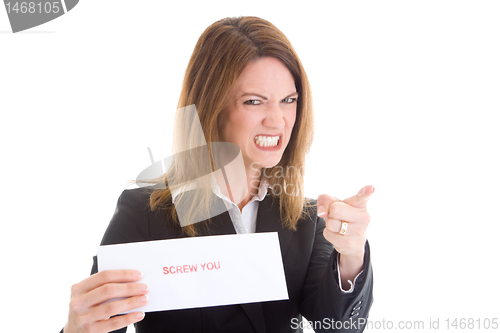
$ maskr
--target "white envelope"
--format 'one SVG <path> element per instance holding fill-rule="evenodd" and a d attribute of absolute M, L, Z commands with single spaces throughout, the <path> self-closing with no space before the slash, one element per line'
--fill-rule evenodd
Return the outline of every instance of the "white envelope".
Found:
<path fill-rule="evenodd" d="M 265 233 L 212 236 L 142 242 L 100 246 L 98 252 L 98 265 L 99 271 L 115 269 L 135 269 L 141 271 L 143 276 L 140 282 L 149 285 L 149 301 L 145 306 L 132 310 L 147 312 L 213 306 L 256 302 L 288 299 L 287 289 L 277 232 Z"/>

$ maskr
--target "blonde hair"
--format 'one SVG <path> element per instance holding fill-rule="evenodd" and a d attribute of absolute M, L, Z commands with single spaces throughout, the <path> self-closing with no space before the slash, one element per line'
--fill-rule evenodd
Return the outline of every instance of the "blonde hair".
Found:
<path fill-rule="evenodd" d="M 219 20 L 207 28 L 200 37 L 195 47 L 186 70 L 178 106 L 182 108 L 191 105 L 195 105 L 209 151 L 211 143 L 220 141 L 218 123 L 221 112 L 227 105 L 229 94 L 236 80 L 250 61 L 265 57 L 273 57 L 280 60 L 291 72 L 298 93 L 296 121 L 292 131 L 289 143 L 284 152 L 281 161 L 274 167 L 263 170 L 271 187 L 283 189 L 279 194 L 269 191 L 274 201 L 279 204 L 283 227 L 295 230 L 297 222 L 305 213 L 304 185 L 302 172 L 282 172 L 291 168 L 302 171 L 305 164 L 305 156 L 309 150 L 313 140 L 313 116 L 312 101 L 309 82 L 298 56 L 286 36 L 271 23 L 258 17 L 238 17 Z M 186 173 L 182 170 L 187 166 L 205 164 L 196 172 L 204 173 L 208 168 L 214 170 L 215 166 L 208 150 L 208 154 L 182 154 L 182 158 L 176 158 L 162 179 L 166 183 L 182 183 L 187 174 L 192 175 L 193 169 Z M 168 212 L 173 221 L 179 222 L 172 200 L 172 190 L 168 187 L 153 190 L 150 197 L 150 206 L 152 210 L 163 209 Z M 174 152 L 180 152 L 192 145 L 192 131 L 184 125 L 174 127 Z M 198 199 L 191 197 L 183 203 L 189 207 L 188 211 L 209 211 L 212 203 L 207 196 L 200 193 Z M 205 223 L 197 223 L 181 227 L 187 236 L 196 236 Z M 176 200 L 183 201 L 181 194 Z"/>

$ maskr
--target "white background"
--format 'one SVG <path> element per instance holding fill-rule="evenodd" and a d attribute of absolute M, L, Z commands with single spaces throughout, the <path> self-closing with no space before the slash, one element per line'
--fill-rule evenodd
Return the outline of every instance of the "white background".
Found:
<path fill-rule="evenodd" d="M 22 332 L 58 332 L 66 320 L 71 285 L 87 277 L 102 235 L 113 214 L 119 194 L 150 163 L 147 147 L 152 147 L 155 160 L 169 155 L 173 118 L 185 69 L 196 40 L 209 24 L 226 16 L 256 15 L 271 21 L 289 37 L 300 56 L 312 84 L 315 107 L 316 136 L 306 169 L 306 196 L 314 197 L 323 192 L 342 198 L 355 194 L 363 185 L 372 184 L 376 189 L 368 206 L 372 217 L 369 233 L 375 279 L 374 300 L 370 321 L 423 321 L 428 330 L 430 319 L 440 318 L 440 329 L 446 329 L 446 318 L 498 318 L 498 236 L 500 220 L 497 207 L 500 198 L 498 114 L 500 110 L 500 4 L 496 1 L 409 1 L 303 2 L 253 1 L 249 2 L 181 1 L 82 1 L 69 13 L 53 21 L 21 33 L 12 34 L 5 10 L 0 9 L 0 89 L 2 174 L 1 215 L 2 290 L 4 327 L 15 324 Z"/>

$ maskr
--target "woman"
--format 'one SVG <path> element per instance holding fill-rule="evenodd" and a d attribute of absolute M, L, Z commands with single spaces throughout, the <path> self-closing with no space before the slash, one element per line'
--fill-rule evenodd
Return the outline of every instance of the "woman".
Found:
<path fill-rule="evenodd" d="M 368 245 L 364 236 L 370 219 L 365 206 L 374 189 L 368 185 L 354 196 L 343 201 L 327 195 L 321 195 L 316 202 L 304 198 L 302 172 L 306 154 L 312 142 L 313 124 L 311 96 L 307 77 L 298 57 L 286 37 L 268 21 L 254 17 L 223 19 L 208 27 L 198 41 L 186 71 L 179 107 L 195 104 L 203 134 L 201 138 L 195 126 L 177 126 L 175 132 L 176 151 L 197 147 L 200 142 L 229 142 L 239 146 L 246 176 L 228 190 L 228 177 L 217 177 L 216 184 L 180 192 L 178 185 L 197 174 L 206 174 L 206 167 L 215 172 L 224 154 L 208 144 L 206 154 L 184 154 L 174 160 L 159 186 L 124 191 L 118 201 L 117 209 L 103 238 L 101 245 L 205 235 L 278 231 L 289 297 L 289 300 L 147 313 L 134 312 L 120 316 L 114 316 L 147 304 L 147 286 L 140 283 L 140 272 L 129 270 L 105 271 L 93 275 L 72 287 L 69 317 L 63 332 L 106 332 L 119 329 L 124 332 L 127 325 L 135 323 L 137 332 L 301 332 L 301 315 L 312 321 L 317 332 L 337 327 L 339 331 L 362 331 L 364 326 L 359 318 L 366 318 L 372 302 L 372 275 Z M 178 202 L 183 202 L 186 214 L 204 213 L 208 220 L 198 223 L 180 223 Z M 229 211 L 215 216 L 209 209 L 222 201 Z M 125 298 L 102 304 L 108 300 L 119 297 Z M 92 273 L 98 272 L 95 259 Z"/>

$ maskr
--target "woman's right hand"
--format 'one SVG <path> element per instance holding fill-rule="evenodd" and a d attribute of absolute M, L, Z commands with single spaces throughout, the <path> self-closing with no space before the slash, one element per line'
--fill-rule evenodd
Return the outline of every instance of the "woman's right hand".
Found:
<path fill-rule="evenodd" d="M 148 286 L 137 282 L 141 279 L 141 272 L 133 270 L 108 270 L 99 272 L 72 286 L 68 320 L 64 328 L 64 333 L 70 333 L 107 332 L 119 329 L 144 319 L 144 312 L 134 312 L 124 315 L 113 317 L 118 314 L 143 306 L 147 303 Z M 124 298 L 106 303 L 108 301 L 115 298 Z"/>

